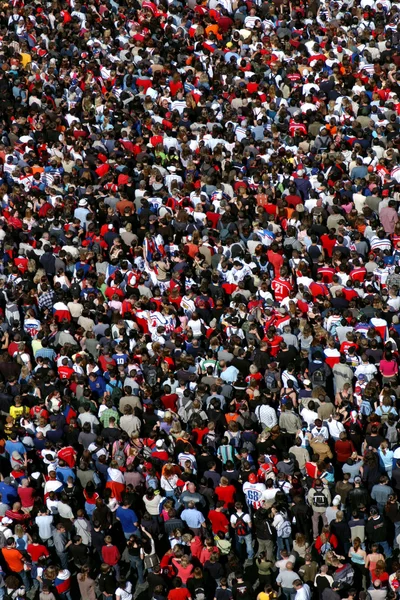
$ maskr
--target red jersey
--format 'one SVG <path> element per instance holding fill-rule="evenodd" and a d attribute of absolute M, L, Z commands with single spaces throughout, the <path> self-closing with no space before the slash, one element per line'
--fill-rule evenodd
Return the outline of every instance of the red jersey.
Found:
<path fill-rule="evenodd" d="M 322 274 L 323 282 L 323 283 L 328 284 L 333 282 L 333 277 L 335 274 L 335 269 L 331 267 L 322 267 L 317 270 L 317 274 Z"/>
<path fill-rule="evenodd" d="M 73 369 L 67 366 L 62 366 L 58 368 L 58 373 L 61 379 L 70 379 L 74 372 Z"/>
<path fill-rule="evenodd" d="M 279 302 L 288 297 L 293 288 L 290 282 L 282 277 L 277 277 L 271 282 L 271 287 L 274 292 L 275 299 Z"/>
<path fill-rule="evenodd" d="M 279 273 L 281 266 L 282 268 L 283 262 L 283 256 L 278 253 L 271 250 L 270 249 L 267 253 L 267 257 L 270 263 L 273 265 L 274 269 L 275 276 L 280 274 Z"/>
<path fill-rule="evenodd" d="M 278 353 L 280 349 L 280 344 L 283 340 L 283 337 L 279 336 L 280 335 L 276 335 L 271 339 L 267 337 L 262 340 L 268 342 L 270 354 L 275 357 Z"/>
<path fill-rule="evenodd" d="M 329 292 L 325 284 L 322 283 L 312 282 L 309 287 L 309 289 L 314 299 L 319 296 L 328 296 Z"/>
<path fill-rule="evenodd" d="M 336 237 L 332 238 L 328 235 L 330 234 L 323 234 L 320 238 L 321 244 L 323 248 L 326 252 L 329 257 L 332 257 L 333 251 L 334 248 L 337 243 Z"/>
<path fill-rule="evenodd" d="M 365 278 L 367 274 L 367 270 L 363 267 L 355 267 L 350 273 L 350 277 L 352 280 L 356 280 L 362 282 L 364 282 Z"/>
<path fill-rule="evenodd" d="M 75 467 L 76 459 L 76 452 L 72 446 L 68 446 L 63 448 L 58 452 L 58 458 L 64 460 L 70 468 L 74 468 Z"/>

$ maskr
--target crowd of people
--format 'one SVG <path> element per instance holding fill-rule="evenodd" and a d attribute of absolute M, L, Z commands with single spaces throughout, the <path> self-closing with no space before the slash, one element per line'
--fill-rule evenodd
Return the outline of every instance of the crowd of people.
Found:
<path fill-rule="evenodd" d="M 400 594 L 400 317 L 400 11 L 393 0 L 254 0 L 53 0 L 48 2 L 13 0 L 0 7 L 0 600 L 231 600 L 396 600 Z"/>

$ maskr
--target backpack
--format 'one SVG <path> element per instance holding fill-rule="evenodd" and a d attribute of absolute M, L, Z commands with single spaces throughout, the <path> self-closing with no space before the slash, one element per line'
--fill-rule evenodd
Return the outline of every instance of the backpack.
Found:
<path fill-rule="evenodd" d="M 112 389 L 111 398 L 112 401 L 115 402 L 119 402 L 123 395 L 123 390 L 117 385 L 115 385 L 109 384 Z"/>
<path fill-rule="evenodd" d="M 318 369 L 312 374 L 311 378 L 313 386 L 325 386 L 326 380 L 326 376 L 324 371 L 320 369 Z"/>
<path fill-rule="evenodd" d="M 241 435 L 239 431 L 239 434 L 235 436 L 229 431 L 226 432 L 226 437 L 228 437 L 230 445 L 235 448 L 239 448 L 241 441 Z"/>
<path fill-rule="evenodd" d="M 367 417 L 371 414 L 372 410 L 372 409 L 371 405 L 369 401 L 365 399 L 363 399 L 361 403 L 360 410 L 361 415 L 363 415 Z"/>
<path fill-rule="evenodd" d="M 275 377 L 271 372 L 267 372 L 266 376 L 265 377 L 265 382 L 267 389 L 271 390 L 273 391 L 277 389 L 277 382 Z"/>
<path fill-rule="evenodd" d="M 115 446 L 116 450 L 113 458 L 118 464 L 119 468 L 125 465 L 125 454 L 123 449 L 119 441 L 117 441 L 116 443 L 115 441 Z"/>
<path fill-rule="evenodd" d="M 214 431 L 209 431 L 204 437 L 204 443 L 208 446 L 206 447 L 213 449 L 215 452 L 217 445 L 217 437 Z"/>
<path fill-rule="evenodd" d="M 157 382 L 157 371 L 155 367 L 153 366 L 149 366 L 146 370 L 145 375 L 146 383 L 151 387 L 155 387 Z"/>
<path fill-rule="evenodd" d="M 314 495 L 312 499 L 312 502 L 314 507 L 323 508 L 327 508 L 328 506 L 328 500 L 324 493 L 321 491 L 317 491 Z"/>
<path fill-rule="evenodd" d="M 19 310 L 17 304 L 13 303 L 10 303 L 6 305 L 5 312 L 5 317 L 8 324 L 8 325 L 13 326 L 14 322 L 20 324 L 20 315 Z"/>
<path fill-rule="evenodd" d="M 397 430 L 397 426 L 396 424 L 390 425 L 387 421 L 385 424 L 385 437 L 389 442 L 391 444 L 397 443 L 398 437 Z"/>
<path fill-rule="evenodd" d="M 254 444 L 249 440 L 247 440 L 243 442 L 242 446 L 242 450 L 245 450 L 249 453 L 251 453 L 255 451 L 255 449 Z"/>
<path fill-rule="evenodd" d="M 256 511 L 254 515 L 254 522 L 256 533 L 257 538 L 264 540 L 265 539 L 270 539 L 272 535 L 271 527 L 266 517 L 260 514 Z"/>
<path fill-rule="evenodd" d="M 200 587 L 196 588 L 193 595 L 192 594 L 193 600 L 206 600 L 206 595 L 205 591 L 203 587 Z"/>
<path fill-rule="evenodd" d="M 292 530 L 290 522 L 287 520 L 285 520 L 280 528 L 279 533 L 279 535 L 280 537 L 285 539 L 290 537 L 292 532 Z"/>
<path fill-rule="evenodd" d="M 329 540 L 329 538 L 321 547 L 321 554 L 324 559 L 326 555 L 329 551 L 333 550 L 333 547 Z"/>
<path fill-rule="evenodd" d="M 334 572 L 333 577 L 334 581 L 340 583 L 341 587 L 348 586 L 352 586 L 354 579 L 354 570 L 350 564 L 345 564 L 344 568 L 338 573 Z"/>
<path fill-rule="evenodd" d="M 248 527 L 245 521 L 244 520 L 244 515 L 240 516 L 236 513 L 235 514 L 237 520 L 236 523 L 235 531 L 238 536 L 243 536 L 247 535 L 248 531 Z"/>

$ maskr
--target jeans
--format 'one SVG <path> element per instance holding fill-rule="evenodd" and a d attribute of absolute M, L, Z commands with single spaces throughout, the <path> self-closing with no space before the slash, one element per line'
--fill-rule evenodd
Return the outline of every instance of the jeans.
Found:
<path fill-rule="evenodd" d="M 30 587 L 31 587 L 30 582 L 30 580 L 27 571 L 23 570 L 18 573 L 18 574 L 22 581 L 24 586 L 25 586 L 26 591 L 29 591 Z"/>
<path fill-rule="evenodd" d="M 65 552 L 61 553 L 57 553 L 58 556 L 60 560 L 61 567 L 64 569 L 68 569 L 68 554 Z"/>
<path fill-rule="evenodd" d="M 248 534 L 244 536 L 236 536 L 236 547 L 239 554 L 241 553 L 241 548 L 242 544 L 245 544 L 248 557 L 248 559 L 252 559 L 254 556 L 254 552 L 252 544 L 252 536 L 250 532 L 249 534 Z"/>
<path fill-rule="evenodd" d="M 384 554 L 386 558 L 388 558 L 392 556 L 392 550 L 387 541 L 381 541 L 379 543 L 383 550 L 383 554 Z"/>
<path fill-rule="evenodd" d="M 378 501 L 377 506 L 378 510 L 380 515 L 383 515 L 384 513 L 384 509 L 386 504 L 384 503 L 379 503 Z"/>
<path fill-rule="evenodd" d="M 135 556 L 131 556 L 130 559 L 130 565 L 137 571 L 138 579 L 138 584 L 141 585 L 144 583 L 144 575 L 143 562 L 141 558 Z"/>
<path fill-rule="evenodd" d="M 395 549 L 399 548 L 399 544 L 397 542 L 397 538 L 400 534 L 400 521 L 395 523 L 394 524 L 395 531 L 394 534 L 394 542 L 393 546 Z M 1 597 L 0 599 L 1 600 Z"/>
<path fill-rule="evenodd" d="M 285 599 L 286 600 L 294 600 L 294 598 L 296 594 L 296 590 L 293 588 L 282 588 L 282 592 Z"/>
<path fill-rule="evenodd" d="M 285 538 L 279 537 L 278 535 L 277 540 L 277 557 L 278 561 L 281 558 L 280 553 L 285 548 L 290 555 L 291 550 L 291 546 L 292 542 L 291 537 Z"/>

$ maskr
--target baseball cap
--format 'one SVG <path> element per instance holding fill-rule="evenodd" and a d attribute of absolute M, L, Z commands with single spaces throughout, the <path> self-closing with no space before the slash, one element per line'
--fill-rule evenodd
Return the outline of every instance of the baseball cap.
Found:
<path fill-rule="evenodd" d="M 354 482 L 357 483 L 361 483 L 362 479 L 361 481 L 361 477 L 357 476 L 354 478 Z"/>

